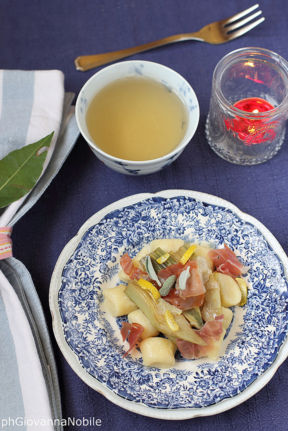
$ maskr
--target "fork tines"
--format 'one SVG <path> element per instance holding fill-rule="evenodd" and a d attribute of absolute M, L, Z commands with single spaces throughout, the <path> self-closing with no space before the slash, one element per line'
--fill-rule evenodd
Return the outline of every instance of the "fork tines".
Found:
<path fill-rule="evenodd" d="M 263 16 L 257 20 L 252 22 L 255 18 L 262 14 L 262 10 L 259 10 L 251 15 L 244 17 L 247 15 L 259 7 L 259 4 L 256 4 L 251 7 L 243 11 L 238 13 L 223 21 L 223 25 L 230 37 L 235 38 L 240 36 L 244 34 L 252 29 L 264 21 L 265 19 Z M 251 24 L 244 25 L 248 23 Z M 240 18 L 246 17 L 243 19 Z"/>

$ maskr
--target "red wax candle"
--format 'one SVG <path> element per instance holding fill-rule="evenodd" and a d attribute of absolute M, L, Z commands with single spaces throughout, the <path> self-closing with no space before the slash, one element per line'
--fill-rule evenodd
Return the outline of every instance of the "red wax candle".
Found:
<path fill-rule="evenodd" d="M 233 106 L 243 111 L 254 113 L 265 112 L 275 108 L 267 101 L 261 98 L 255 97 L 250 97 L 252 98 L 248 98 L 237 101 Z"/>
<path fill-rule="evenodd" d="M 225 122 L 226 127 L 246 145 L 251 145 L 258 144 L 273 139 L 275 136 L 275 131 L 272 129 L 275 128 L 276 122 L 269 122 L 269 118 L 250 118 L 237 116 L 233 119 L 226 119 Z M 250 98 L 242 99 L 234 103 L 233 107 L 246 112 L 254 114 L 261 113 L 274 109 L 274 106 L 264 99 L 256 97 L 252 97 Z"/>

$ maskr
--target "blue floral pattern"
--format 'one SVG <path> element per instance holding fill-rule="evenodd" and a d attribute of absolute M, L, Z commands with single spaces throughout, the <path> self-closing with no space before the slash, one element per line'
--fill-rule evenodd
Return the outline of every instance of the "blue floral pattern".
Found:
<path fill-rule="evenodd" d="M 193 408 L 209 406 L 240 393 L 267 370 L 274 361 L 287 335 L 288 319 L 287 279 L 283 262 L 258 227 L 246 221 L 230 208 L 205 202 L 190 196 L 180 195 L 168 198 L 151 194 L 151 197 L 109 212 L 97 223 L 87 229 L 63 268 L 60 287 L 57 293 L 59 308 L 65 340 L 78 359 L 84 370 L 99 382 L 119 396 L 152 408 L 168 409 Z M 117 282 L 120 256 L 126 251 L 133 257 L 146 243 L 159 238 L 179 238 L 190 241 L 207 242 L 212 246 L 221 247 L 225 243 L 236 251 L 244 265 L 249 266 L 247 279 L 250 286 L 247 306 L 235 307 L 233 322 L 224 343 L 222 354 L 217 362 L 211 362 L 204 359 L 196 360 L 185 360 L 178 357 L 175 367 L 167 370 L 144 367 L 139 353 L 123 358 L 124 347 L 120 336 L 119 327 L 122 318 L 115 319 L 103 312 L 102 288 L 113 287 Z"/>

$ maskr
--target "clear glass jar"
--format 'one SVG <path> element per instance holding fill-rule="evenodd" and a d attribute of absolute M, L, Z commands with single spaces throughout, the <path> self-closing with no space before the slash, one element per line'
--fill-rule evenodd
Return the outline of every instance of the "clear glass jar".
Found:
<path fill-rule="evenodd" d="M 224 56 L 216 66 L 213 75 L 212 90 L 209 113 L 206 124 L 206 134 L 210 147 L 221 157 L 230 162 L 242 165 L 252 165 L 262 163 L 273 157 L 279 150 L 284 140 L 286 123 L 288 116 L 288 65 L 287 61 L 274 52 L 261 48 L 248 47 L 236 50 Z M 260 109 L 253 109 L 251 113 L 238 107 L 249 106 L 242 102 L 246 98 L 252 107 L 258 102 Z M 268 106 L 268 110 L 260 111 Z"/>

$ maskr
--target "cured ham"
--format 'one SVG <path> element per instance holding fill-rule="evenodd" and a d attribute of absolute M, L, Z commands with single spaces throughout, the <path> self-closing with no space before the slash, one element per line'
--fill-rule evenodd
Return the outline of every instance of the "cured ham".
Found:
<path fill-rule="evenodd" d="M 223 329 L 223 323 L 224 315 L 218 315 L 220 316 L 216 316 L 214 320 L 208 321 L 206 322 L 202 328 L 198 331 L 198 335 L 199 335 L 208 343 L 211 338 L 214 339 L 218 340 L 220 337 L 222 333 Z"/>
<path fill-rule="evenodd" d="M 199 336 L 207 343 L 206 346 L 200 346 L 200 345 L 183 340 L 177 339 L 176 344 L 182 356 L 187 359 L 194 359 L 210 355 L 215 349 L 215 343 L 220 340 L 223 333 L 223 322 L 224 316 L 222 315 L 215 318 L 216 319 L 206 322 L 200 330 L 196 331 Z"/>
<path fill-rule="evenodd" d="M 183 266 L 179 261 L 178 263 L 167 266 L 167 267 L 162 269 L 158 272 L 158 276 L 160 280 L 164 281 L 169 277 L 172 275 L 174 275 L 178 278 L 180 274 L 184 268 L 184 264 Z"/>
<path fill-rule="evenodd" d="M 212 260 L 215 266 L 217 271 L 229 275 L 233 277 L 237 277 L 246 272 L 247 268 L 240 262 L 233 251 L 225 244 L 223 249 L 214 249 L 209 251 L 209 256 Z"/>
<path fill-rule="evenodd" d="M 183 271 L 189 268 L 190 276 L 187 280 L 186 283 L 185 289 L 182 290 L 179 282 L 176 286 L 177 291 L 178 289 L 179 296 L 183 298 L 183 299 L 192 297 L 196 297 L 202 295 L 204 295 L 206 290 L 198 269 L 198 265 L 196 261 L 189 261 L 185 266 L 183 270 Z"/>
<path fill-rule="evenodd" d="M 182 298 L 179 294 L 178 290 L 174 289 L 172 289 L 167 296 L 166 295 L 163 299 L 169 303 L 175 306 L 184 311 L 190 309 L 194 307 L 198 307 L 203 305 L 205 296 L 204 294 L 197 296 L 193 296 L 186 298 Z"/>
<path fill-rule="evenodd" d="M 128 253 L 123 254 L 120 259 L 120 264 L 124 272 L 128 275 L 131 280 L 138 280 L 141 278 L 147 278 L 147 273 L 143 271 L 139 268 L 135 266 L 131 258 L 128 254 Z"/>
<path fill-rule="evenodd" d="M 141 324 L 135 323 L 122 322 L 122 326 L 120 331 L 122 336 L 123 341 L 127 340 L 129 344 L 129 349 L 125 353 L 123 356 L 124 357 L 137 345 L 141 338 L 141 336 L 144 330 L 144 328 Z"/>
<path fill-rule="evenodd" d="M 176 290 L 171 291 L 169 295 L 165 296 L 164 299 L 173 304 L 184 310 L 196 306 L 202 305 L 205 292 L 205 288 L 200 275 L 196 261 L 190 261 L 183 265 L 180 263 L 174 264 L 162 269 L 158 272 L 158 276 L 160 280 L 165 281 L 170 275 L 175 275 L 178 280 L 176 286 Z M 185 289 L 181 289 L 179 286 L 179 278 L 182 272 L 187 270 L 189 268 L 190 275 L 186 282 Z M 193 297 L 193 299 L 189 298 Z"/>

